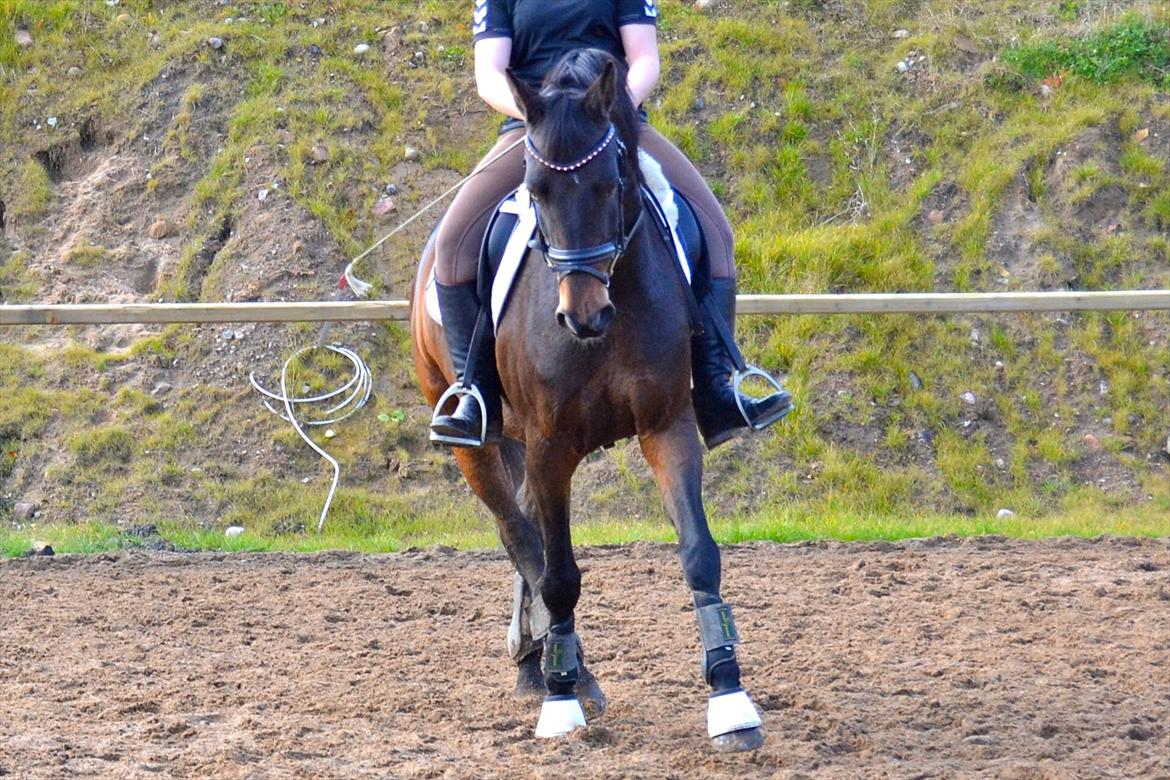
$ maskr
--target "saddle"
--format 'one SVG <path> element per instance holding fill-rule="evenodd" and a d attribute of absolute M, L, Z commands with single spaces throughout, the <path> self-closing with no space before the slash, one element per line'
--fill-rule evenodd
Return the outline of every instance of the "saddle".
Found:
<path fill-rule="evenodd" d="M 494 325 L 497 330 L 506 309 L 510 292 L 520 270 L 536 228 L 536 214 L 529 200 L 526 188 L 522 185 L 498 205 L 489 221 L 482 241 L 478 274 L 478 291 L 480 300 L 488 304 Z M 706 277 L 706 246 L 699 224 L 692 208 L 682 195 L 667 182 L 658 163 L 644 152 L 640 152 L 644 184 L 643 195 L 653 224 L 667 244 L 673 246 L 682 272 L 687 281 L 694 283 L 696 274 L 701 278 Z M 431 319 L 442 324 L 433 269 L 425 290 L 426 310 Z"/>

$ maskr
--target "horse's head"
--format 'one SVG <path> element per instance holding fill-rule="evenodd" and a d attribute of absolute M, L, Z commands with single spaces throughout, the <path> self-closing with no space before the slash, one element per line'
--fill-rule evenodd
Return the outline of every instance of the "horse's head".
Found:
<path fill-rule="evenodd" d="M 508 74 L 509 82 L 527 123 L 525 182 L 538 214 L 537 246 L 558 278 L 557 321 L 581 339 L 603 336 L 616 311 L 609 295 L 610 277 L 634 230 L 640 210 L 636 168 L 636 117 L 615 58 L 599 50 L 578 50 L 567 55 L 548 75 L 541 90 L 535 90 Z"/>

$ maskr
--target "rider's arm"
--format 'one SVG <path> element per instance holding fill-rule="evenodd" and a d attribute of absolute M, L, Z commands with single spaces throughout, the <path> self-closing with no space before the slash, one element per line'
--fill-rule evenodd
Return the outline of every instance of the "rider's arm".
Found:
<path fill-rule="evenodd" d="M 628 65 L 628 73 L 627 86 L 635 106 L 640 105 L 651 93 L 659 76 L 660 70 L 656 31 L 655 24 L 625 24 L 619 30 Z"/>
<path fill-rule="evenodd" d="M 474 45 L 474 73 L 479 96 L 494 109 L 508 116 L 520 119 L 524 117 L 513 96 L 505 76 L 505 71 L 509 64 L 512 47 L 512 38 L 500 37 L 489 37 L 476 41 Z"/>

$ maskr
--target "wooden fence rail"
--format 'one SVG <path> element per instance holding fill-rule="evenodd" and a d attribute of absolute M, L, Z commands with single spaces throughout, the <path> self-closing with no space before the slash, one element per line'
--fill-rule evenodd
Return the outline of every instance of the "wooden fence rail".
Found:
<path fill-rule="evenodd" d="M 737 310 L 740 315 L 789 315 L 869 313 L 902 313 L 937 314 L 960 313 L 1170 310 L 1170 289 L 1108 292 L 929 293 L 810 295 L 739 295 Z M 0 326 L 125 324 L 358 321 L 406 320 L 409 308 L 406 300 L 331 302 L 186 303 L 120 304 L 0 305 Z"/>

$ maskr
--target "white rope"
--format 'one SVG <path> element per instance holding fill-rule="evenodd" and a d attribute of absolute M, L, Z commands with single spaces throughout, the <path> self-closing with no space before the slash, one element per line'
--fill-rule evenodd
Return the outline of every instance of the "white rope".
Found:
<path fill-rule="evenodd" d="M 368 366 L 355 352 L 341 345 L 324 344 L 330 323 L 326 322 L 323 326 L 316 345 L 302 348 L 285 361 L 280 374 L 280 394 L 262 387 L 252 371 L 249 377 L 251 385 L 264 396 L 263 403 L 266 409 L 292 424 L 300 438 L 333 467 L 333 479 L 316 528 L 320 534 L 340 481 L 340 464 L 333 457 L 307 435 L 303 426 L 318 426 L 337 423 L 353 414 L 365 405 L 372 393 L 372 375 Z M 318 349 L 325 349 L 348 358 L 353 368 L 353 375 L 345 384 L 329 392 L 313 396 L 290 396 L 287 389 L 287 379 L 290 365 L 303 355 Z M 523 136 L 480 165 L 468 175 L 450 187 L 350 261 L 343 272 L 344 282 L 357 298 L 366 298 L 374 286 L 354 275 L 354 266 L 387 241 L 474 177 L 524 141 Z M 348 393 L 345 397 L 324 411 L 321 419 L 299 420 L 293 408 L 298 405 L 319 405 Z M 278 402 L 283 405 L 283 413 L 271 403 Z"/>
<path fill-rule="evenodd" d="M 343 278 L 357 298 L 366 298 L 372 289 L 373 285 L 358 278 L 353 271 L 355 265 L 370 254 L 393 236 L 405 228 L 455 191 L 472 178 L 493 164 L 524 141 L 525 136 L 521 136 L 489 160 L 485 161 L 465 177 L 450 187 L 350 261 L 343 272 Z"/>
<path fill-rule="evenodd" d="M 300 437 L 315 451 L 333 467 L 333 479 L 317 527 L 317 532 L 322 533 L 324 523 L 340 481 L 340 467 L 339 462 L 308 436 L 303 426 L 319 426 L 336 423 L 349 417 L 366 404 L 372 392 L 372 375 L 365 361 L 351 349 L 338 345 L 322 345 L 318 344 L 302 348 L 285 361 L 280 374 L 280 394 L 273 392 L 260 385 L 253 371 L 249 377 L 251 385 L 264 396 L 263 404 L 271 412 L 291 423 Z M 353 367 L 353 375 L 343 386 L 326 393 L 310 396 L 291 396 L 286 388 L 290 365 L 305 354 L 318 349 L 324 349 L 347 358 Z M 344 398 L 328 408 L 319 419 L 299 420 L 294 410 L 295 405 L 319 405 L 348 393 Z M 269 402 L 275 401 L 283 403 L 283 413 Z"/>

